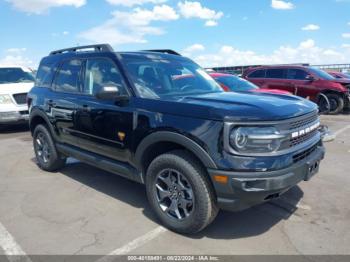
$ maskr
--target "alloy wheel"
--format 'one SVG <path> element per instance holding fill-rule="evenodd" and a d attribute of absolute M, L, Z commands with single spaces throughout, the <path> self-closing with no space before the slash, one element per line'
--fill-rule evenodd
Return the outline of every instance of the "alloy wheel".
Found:
<path fill-rule="evenodd" d="M 42 162 L 47 163 L 49 162 L 51 154 L 49 144 L 44 134 L 40 132 L 37 136 L 35 140 L 35 147 L 37 154 L 38 157 Z"/>
<path fill-rule="evenodd" d="M 156 178 L 155 187 L 157 199 L 159 205 L 162 211 L 169 216 L 178 220 L 182 220 L 190 216 L 194 209 L 194 197 L 192 188 L 190 184 L 183 174 L 178 171 L 171 169 L 165 169 L 158 174 Z"/>

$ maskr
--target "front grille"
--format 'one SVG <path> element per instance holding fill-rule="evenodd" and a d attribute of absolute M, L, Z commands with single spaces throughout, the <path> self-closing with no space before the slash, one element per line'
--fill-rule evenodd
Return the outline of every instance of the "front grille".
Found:
<path fill-rule="evenodd" d="M 290 128 L 292 129 L 296 129 L 303 128 L 303 127 L 311 124 L 312 123 L 316 122 L 318 119 L 318 115 L 316 112 L 315 114 L 308 116 L 305 118 L 300 120 L 294 121 L 290 123 Z"/>
<path fill-rule="evenodd" d="M 29 115 L 29 111 L 20 111 L 19 113 L 22 115 Z"/>
<path fill-rule="evenodd" d="M 319 117 L 317 113 L 318 112 L 316 112 L 312 114 L 304 117 L 305 118 L 300 118 L 297 120 L 289 122 L 289 131 L 288 131 L 291 135 L 288 142 L 285 143 L 286 148 L 292 148 L 307 142 L 312 139 L 319 134 L 319 133 L 318 129 L 315 129 L 315 125 L 319 125 Z M 295 137 L 293 137 L 292 133 L 296 133 L 299 134 Z"/>
<path fill-rule="evenodd" d="M 290 142 L 290 147 L 293 147 L 308 141 L 310 139 L 314 137 L 318 132 L 318 130 L 315 130 L 303 136 L 301 136 L 297 138 L 291 138 L 289 142 Z"/>
<path fill-rule="evenodd" d="M 293 156 L 293 162 L 296 163 L 308 157 L 309 156 L 317 149 L 318 145 L 319 144 L 314 145 L 313 147 L 309 148 L 306 150 L 300 153 Z"/>
<path fill-rule="evenodd" d="M 20 94 L 14 94 L 13 97 L 17 104 L 19 105 L 26 104 L 27 93 L 22 93 Z"/>

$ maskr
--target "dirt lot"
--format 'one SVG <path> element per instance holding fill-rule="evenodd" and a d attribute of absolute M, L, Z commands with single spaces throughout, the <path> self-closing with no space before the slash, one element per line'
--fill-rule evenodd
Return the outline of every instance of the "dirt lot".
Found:
<path fill-rule="evenodd" d="M 213 224 L 199 234 L 192 236 L 181 236 L 160 227 L 149 208 L 143 186 L 72 160 L 62 172 L 51 174 L 40 171 L 34 162 L 31 138 L 25 127 L 0 131 L 0 254 L 67 254 L 94 254 L 102 256 L 108 254 L 264 254 L 350 254 L 350 175 L 349 171 L 350 157 L 350 115 L 321 117 L 323 124 L 327 124 L 337 136 L 336 140 L 326 143 L 327 155 L 322 164 L 320 173 L 309 182 L 304 182 L 292 189 L 280 199 L 256 207 L 240 213 L 221 212 Z"/>

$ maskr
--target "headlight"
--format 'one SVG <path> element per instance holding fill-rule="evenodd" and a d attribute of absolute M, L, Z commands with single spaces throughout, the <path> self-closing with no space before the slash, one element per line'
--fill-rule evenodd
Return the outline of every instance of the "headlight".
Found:
<path fill-rule="evenodd" d="M 280 134 L 276 128 L 272 127 L 238 127 L 231 130 L 229 139 L 231 147 L 237 152 L 242 154 L 267 153 L 272 153 L 278 151 L 285 136 Z"/>
<path fill-rule="evenodd" d="M 8 95 L 0 95 L 0 104 L 12 104 L 13 102 L 10 96 Z"/>

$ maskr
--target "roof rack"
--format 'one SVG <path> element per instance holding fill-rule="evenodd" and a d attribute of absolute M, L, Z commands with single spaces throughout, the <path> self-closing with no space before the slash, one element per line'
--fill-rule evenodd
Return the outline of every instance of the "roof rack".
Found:
<path fill-rule="evenodd" d="M 51 52 L 50 55 L 54 55 L 59 54 L 70 52 L 76 52 L 79 50 L 90 49 L 94 49 L 96 53 L 97 52 L 114 52 L 113 48 L 108 44 L 101 44 L 97 45 L 90 45 L 74 47 L 70 48 L 62 49 L 54 51 Z"/>
<path fill-rule="evenodd" d="M 144 50 L 142 51 L 149 52 L 155 52 L 169 54 L 174 55 L 181 56 L 181 54 L 173 50 L 169 49 L 155 49 L 153 50 Z"/>

